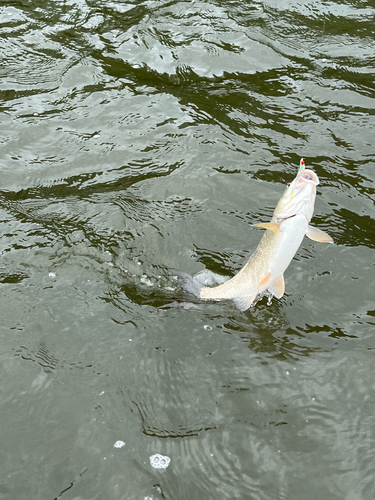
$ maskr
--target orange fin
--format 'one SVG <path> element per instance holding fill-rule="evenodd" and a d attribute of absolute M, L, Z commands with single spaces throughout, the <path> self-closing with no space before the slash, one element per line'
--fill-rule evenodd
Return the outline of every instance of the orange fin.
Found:
<path fill-rule="evenodd" d="M 325 232 L 317 228 L 313 227 L 309 225 L 306 234 L 308 237 L 314 241 L 321 242 L 329 243 L 333 244 L 334 243 L 332 238 Z"/>
<path fill-rule="evenodd" d="M 284 295 L 285 289 L 285 283 L 283 275 L 282 274 L 276 277 L 276 278 L 268 289 L 269 292 L 273 295 L 278 298 L 280 298 Z"/>
<path fill-rule="evenodd" d="M 260 282 L 258 288 L 260 288 L 265 285 L 266 285 L 268 281 L 271 276 L 271 274 L 269 271 L 263 278 Z"/>
<path fill-rule="evenodd" d="M 270 222 L 266 223 L 258 223 L 253 225 L 254 227 L 258 227 L 273 231 L 274 233 L 280 232 L 280 226 L 282 226 L 278 223 L 275 223 Z"/>
<path fill-rule="evenodd" d="M 243 311 L 247 310 L 252 304 L 255 299 L 257 294 L 256 293 L 251 295 L 246 296 L 242 296 L 233 298 L 233 300 L 236 304 L 237 308 Z"/>

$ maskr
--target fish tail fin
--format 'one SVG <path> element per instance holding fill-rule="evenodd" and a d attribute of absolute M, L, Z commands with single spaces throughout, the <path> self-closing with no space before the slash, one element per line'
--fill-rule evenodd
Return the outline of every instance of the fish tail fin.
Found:
<path fill-rule="evenodd" d="M 209 285 L 219 285 L 223 283 L 229 279 L 224 276 L 219 275 L 207 270 L 204 270 L 193 276 L 183 272 L 178 272 L 178 282 L 180 287 L 186 292 L 193 295 L 198 298 L 202 298 L 201 295 L 201 290 L 205 288 L 208 290 L 214 289 L 206 286 Z"/>
<path fill-rule="evenodd" d="M 246 296 L 234 297 L 233 300 L 235 303 L 238 309 L 243 312 L 250 308 L 255 299 L 257 295 L 257 293 L 256 293 Z"/>
<path fill-rule="evenodd" d="M 178 274 L 178 281 L 179 285 L 183 290 L 189 294 L 191 294 L 196 297 L 199 298 L 200 294 L 200 291 L 204 285 L 202 284 L 192 276 L 186 273 L 181 272 L 179 273 Z"/>

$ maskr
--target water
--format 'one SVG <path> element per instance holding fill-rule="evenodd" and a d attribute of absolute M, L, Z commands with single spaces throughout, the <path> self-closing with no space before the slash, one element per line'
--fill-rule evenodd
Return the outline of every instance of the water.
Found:
<path fill-rule="evenodd" d="M 371 2 L 297 2 L 284 0 L 259 2 L 161 2 L 10 0 L 0 5 L 0 142 L 1 146 L 0 221 L 1 382 L 0 387 L 0 499 L 164 499 L 373 500 L 375 488 L 374 250 L 375 246 L 374 93 L 374 9 Z M 286 273 L 286 295 L 268 306 L 266 297 L 244 315 L 231 302 L 193 304 L 177 289 L 175 276 L 179 271 L 194 274 L 205 269 L 228 276 L 237 272 L 262 235 L 250 225 L 269 219 L 286 183 L 295 177 L 301 156 L 320 179 L 313 223 L 333 236 L 336 246 L 319 244 L 306 239 Z M 167 469 L 153 469 L 149 458 L 157 454 L 171 459 Z"/>

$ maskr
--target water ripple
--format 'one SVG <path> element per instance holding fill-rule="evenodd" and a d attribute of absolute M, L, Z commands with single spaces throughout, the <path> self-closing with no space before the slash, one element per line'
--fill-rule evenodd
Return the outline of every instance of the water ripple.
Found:
<path fill-rule="evenodd" d="M 91 0 L 30 2 L 14 1 L 0 7 L 0 95 L 1 161 L 0 212 L 1 376 L 2 452 L 13 459 L 4 461 L 2 492 L 15 498 L 73 496 L 156 499 L 227 498 L 265 500 L 312 498 L 371 498 L 374 490 L 373 343 L 374 160 L 374 19 L 372 2 L 252 1 L 136 2 Z M 193 274 L 205 268 L 230 276 L 239 269 L 262 237 L 250 224 L 268 219 L 285 186 L 294 177 L 301 156 L 320 177 L 313 224 L 331 233 L 337 245 L 323 246 L 305 239 L 286 275 L 286 295 L 269 306 L 262 300 L 245 315 L 235 310 L 232 303 L 188 304 L 176 278 L 178 270 Z M 149 458 L 158 454 L 172 458 L 168 469 L 153 469 Z M 118 440 L 127 444 L 119 450 L 112 447 Z"/>

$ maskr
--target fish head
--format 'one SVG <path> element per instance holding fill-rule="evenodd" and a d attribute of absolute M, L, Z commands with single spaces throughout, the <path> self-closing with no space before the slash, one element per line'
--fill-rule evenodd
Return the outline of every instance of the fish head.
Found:
<path fill-rule="evenodd" d="M 282 222 L 282 220 L 292 217 L 298 214 L 304 214 L 308 221 L 310 221 L 313 215 L 316 192 L 316 187 L 319 183 L 319 179 L 315 172 L 306 168 L 303 159 L 301 159 L 299 171 L 296 177 L 291 184 L 288 185 L 274 212 L 274 217 L 276 217 L 278 222 Z"/>

